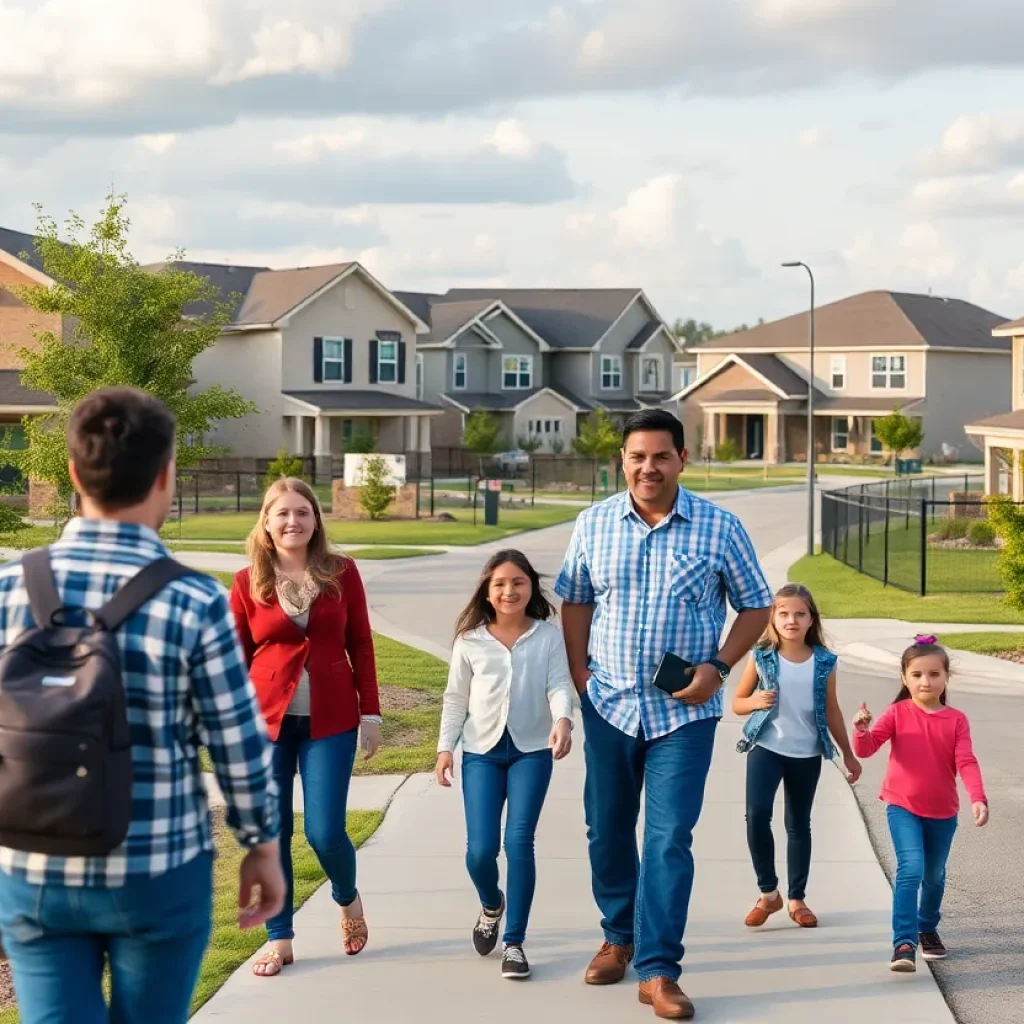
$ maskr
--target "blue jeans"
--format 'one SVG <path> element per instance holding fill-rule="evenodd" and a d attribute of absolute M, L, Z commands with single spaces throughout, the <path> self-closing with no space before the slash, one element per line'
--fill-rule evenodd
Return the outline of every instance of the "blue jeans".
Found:
<path fill-rule="evenodd" d="M 483 907 L 494 911 L 502 905 L 497 859 L 500 845 L 502 812 L 507 801 L 504 847 L 507 863 L 507 916 L 503 942 L 520 944 L 524 941 L 536 883 L 534 842 L 536 830 L 552 774 L 553 762 L 551 751 L 547 749 L 526 753 L 519 751 L 506 730 L 494 748 L 482 755 L 464 752 L 462 766 L 462 783 L 467 829 L 466 865 Z"/>
<path fill-rule="evenodd" d="M 944 892 L 946 863 L 957 826 L 957 817 L 934 819 L 921 817 L 901 807 L 889 804 L 887 808 L 887 819 L 897 859 L 897 870 L 893 888 L 892 939 L 894 947 L 907 942 L 917 947 L 919 933 L 936 931 L 941 918 L 941 904 Z"/>
<path fill-rule="evenodd" d="M 303 795 L 305 835 L 331 884 L 332 898 L 338 906 L 347 907 L 357 898 L 355 849 L 346 831 L 347 801 L 359 730 L 355 729 L 316 740 L 310 738 L 309 717 L 285 715 L 278 739 L 273 745 L 273 772 L 279 790 L 281 863 L 287 886 L 287 894 L 282 911 L 267 923 L 268 940 L 293 939 L 294 891 L 291 842 L 294 828 L 293 785 L 297 768 L 301 777 Z"/>
<path fill-rule="evenodd" d="M 642 982 L 659 976 L 677 981 L 684 952 L 683 942 L 694 875 L 692 833 L 702 808 L 706 778 L 711 764 L 717 717 L 695 721 L 654 740 L 630 736 L 608 723 L 595 709 L 587 695 L 581 697 L 585 739 L 586 776 L 584 797 L 594 898 L 601 912 L 605 940 L 618 945 L 635 945 L 634 969 Z M 642 793 L 645 789 L 645 823 L 642 856 L 638 855 L 635 838 Z"/>
<path fill-rule="evenodd" d="M 213 856 L 204 853 L 184 865 L 153 878 L 131 878 L 120 888 L 70 887 L 54 884 L 35 885 L 0 872 L 0 926 L 4 947 L 11 965 L 21 1024 L 183 1024 L 188 1018 L 190 1005 L 211 929 Z M 110 966 L 111 990 L 109 1010 L 103 992 L 105 960 Z"/>

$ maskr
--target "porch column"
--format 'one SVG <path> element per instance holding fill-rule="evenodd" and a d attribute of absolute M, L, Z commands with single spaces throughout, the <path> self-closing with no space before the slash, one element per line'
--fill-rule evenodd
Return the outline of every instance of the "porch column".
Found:
<path fill-rule="evenodd" d="M 408 453 L 418 451 L 419 445 L 419 417 L 414 415 L 406 417 L 405 427 L 406 426 L 405 448 Z"/>
<path fill-rule="evenodd" d="M 716 436 L 716 416 L 714 413 L 704 412 L 703 416 L 704 420 L 704 447 L 713 453 L 717 445 Z M 699 454 L 703 457 L 703 451 Z"/>
<path fill-rule="evenodd" d="M 419 418 L 419 443 L 418 450 L 421 452 L 429 452 L 432 450 L 431 441 L 431 418 L 427 416 L 423 416 Z"/>
<path fill-rule="evenodd" d="M 301 415 L 294 416 L 293 433 L 293 453 L 300 457 L 305 455 L 305 432 L 304 428 L 305 422 L 305 417 Z"/>
<path fill-rule="evenodd" d="M 331 475 L 330 420 L 322 415 L 317 415 L 314 420 L 314 449 L 313 453 L 315 460 L 317 478 L 329 479 Z"/>
<path fill-rule="evenodd" d="M 994 447 L 986 443 L 984 449 L 984 494 L 995 495 L 999 493 L 999 460 Z"/>
<path fill-rule="evenodd" d="M 1015 502 L 1024 502 L 1024 467 L 1023 463 L 1024 452 L 1018 449 L 1011 449 L 1012 465 L 1012 471 L 1011 475 L 1012 483 L 1012 497 Z"/>
<path fill-rule="evenodd" d="M 765 428 L 764 459 L 766 463 L 774 464 L 779 462 L 779 415 L 777 411 L 771 411 L 765 415 Z"/>

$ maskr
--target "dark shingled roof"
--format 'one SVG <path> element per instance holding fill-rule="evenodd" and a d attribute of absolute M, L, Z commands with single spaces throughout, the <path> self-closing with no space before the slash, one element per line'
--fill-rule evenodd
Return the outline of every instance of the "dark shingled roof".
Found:
<path fill-rule="evenodd" d="M 175 261 L 168 263 L 146 264 L 143 269 L 153 272 L 159 272 L 169 267 L 180 272 L 191 272 L 200 277 L 205 278 L 216 287 L 219 294 L 219 301 L 223 302 L 233 294 L 240 296 L 236 309 L 240 308 L 255 275 L 268 268 L 181 261 Z M 214 304 L 209 302 L 191 304 L 183 310 L 186 316 L 207 316 L 213 311 Z"/>
<path fill-rule="evenodd" d="M 776 356 L 768 354 L 736 352 L 737 356 L 748 366 L 778 388 L 788 396 L 799 397 L 806 397 L 808 392 L 807 381 L 786 365 Z"/>
<path fill-rule="evenodd" d="M 20 381 L 22 370 L 0 370 L 0 406 L 21 406 L 25 407 L 42 406 L 56 406 L 57 402 L 53 396 L 48 393 L 25 387 Z"/>
<path fill-rule="evenodd" d="M 38 271 L 43 272 L 43 267 L 35 248 L 35 235 L 0 227 L 0 249 L 21 260 L 24 254 L 27 258 L 23 261 Z"/>
<path fill-rule="evenodd" d="M 1006 318 L 962 300 L 886 291 L 873 291 L 856 295 L 819 307 L 815 312 L 816 347 L 825 348 L 853 348 L 860 349 L 926 346 L 937 349 L 962 347 L 1010 352 L 1010 338 L 992 338 L 992 330 L 1005 322 Z M 802 313 L 710 340 L 698 346 L 700 351 L 712 350 L 741 352 L 751 349 L 782 350 L 808 348 L 809 312 Z"/>
<path fill-rule="evenodd" d="M 1019 430 L 1024 431 L 1024 409 L 998 415 L 971 423 L 968 429 L 983 428 L 990 429 L 994 431 L 1001 429 Z"/>
<path fill-rule="evenodd" d="M 345 412 L 357 412 L 369 410 L 428 413 L 441 411 L 438 406 L 403 396 L 381 391 L 334 389 L 325 389 L 319 390 L 285 391 L 281 393 L 287 397 L 315 406 L 324 411 Z"/>

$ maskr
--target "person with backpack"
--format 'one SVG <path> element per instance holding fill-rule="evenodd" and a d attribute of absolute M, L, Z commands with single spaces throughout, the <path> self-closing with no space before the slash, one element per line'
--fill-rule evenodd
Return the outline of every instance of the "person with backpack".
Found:
<path fill-rule="evenodd" d="M 81 509 L 55 543 L 0 568 L 0 932 L 11 967 L 21 1024 L 108 1024 L 185 1024 L 211 927 L 214 845 L 198 754 L 205 745 L 224 796 L 227 824 L 245 851 L 239 878 L 240 927 L 259 926 L 281 909 L 285 890 L 277 838 L 279 826 L 269 744 L 222 585 L 172 560 L 158 533 L 170 510 L 175 491 L 175 420 L 169 409 L 152 395 L 130 388 L 105 388 L 88 395 L 72 412 L 67 431 L 70 471 Z M 109 1009 L 104 994 L 104 971 L 109 966 Z"/>

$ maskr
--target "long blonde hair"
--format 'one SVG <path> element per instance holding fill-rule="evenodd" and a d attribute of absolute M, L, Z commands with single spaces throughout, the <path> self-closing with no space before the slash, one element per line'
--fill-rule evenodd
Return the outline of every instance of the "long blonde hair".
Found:
<path fill-rule="evenodd" d="M 272 538 L 266 527 L 269 510 L 284 493 L 295 492 L 312 506 L 315 522 L 314 531 L 307 548 L 307 571 L 321 592 L 326 592 L 336 597 L 341 593 L 339 578 L 347 566 L 348 559 L 331 551 L 324 524 L 319 502 L 314 492 L 303 480 L 295 478 L 281 478 L 273 483 L 265 493 L 258 519 L 246 540 L 246 552 L 250 562 L 250 591 L 253 599 L 263 604 L 269 604 L 276 587 L 276 553 Z"/>

